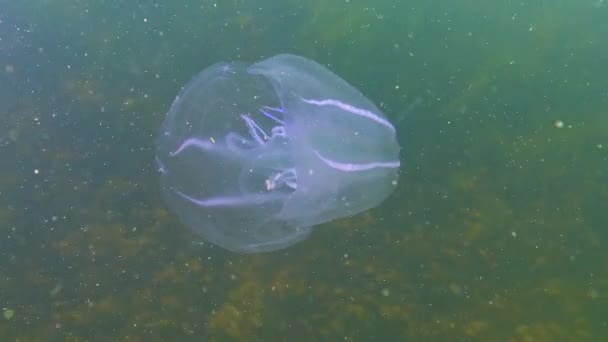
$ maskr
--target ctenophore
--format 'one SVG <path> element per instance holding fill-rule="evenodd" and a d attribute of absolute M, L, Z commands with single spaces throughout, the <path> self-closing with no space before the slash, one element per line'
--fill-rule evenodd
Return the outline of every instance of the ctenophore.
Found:
<path fill-rule="evenodd" d="M 157 145 L 157 161 L 159 165 L 162 191 L 168 205 L 181 221 L 205 240 L 231 251 L 242 253 L 268 252 L 285 248 L 307 238 L 314 226 L 343 217 L 351 216 L 377 206 L 395 189 L 400 165 L 399 150 L 394 127 L 374 104 L 351 85 L 318 63 L 300 56 L 281 54 L 250 65 L 242 63 L 219 63 L 209 66 L 194 77 L 181 91 L 173 103 L 162 125 Z"/>

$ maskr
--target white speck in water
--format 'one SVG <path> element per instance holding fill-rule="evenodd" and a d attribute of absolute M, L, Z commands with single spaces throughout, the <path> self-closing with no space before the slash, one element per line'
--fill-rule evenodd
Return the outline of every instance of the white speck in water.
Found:
<path fill-rule="evenodd" d="M 555 120 L 554 123 L 554 127 L 557 128 L 563 128 L 564 126 L 564 122 L 561 120 Z"/>

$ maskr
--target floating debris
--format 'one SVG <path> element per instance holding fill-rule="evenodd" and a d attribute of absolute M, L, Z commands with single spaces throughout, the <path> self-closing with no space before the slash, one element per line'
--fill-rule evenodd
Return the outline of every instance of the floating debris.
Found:
<path fill-rule="evenodd" d="M 3 311 L 3 315 L 5 319 L 9 320 L 14 316 L 15 312 L 13 309 L 8 308 L 4 308 Z"/>
<path fill-rule="evenodd" d="M 555 120 L 554 123 L 554 127 L 557 128 L 563 128 L 564 126 L 564 122 L 561 120 Z"/>

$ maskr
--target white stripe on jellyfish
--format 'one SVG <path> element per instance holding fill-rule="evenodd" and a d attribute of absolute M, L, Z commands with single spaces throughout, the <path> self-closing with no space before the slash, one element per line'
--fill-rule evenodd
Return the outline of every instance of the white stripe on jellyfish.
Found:
<path fill-rule="evenodd" d="M 217 147 L 214 143 L 206 141 L 201 139 L 195 138 L 187 138 L 174 152 L 170 152 L 170 156 L 172 157 L 180 153 L 184 150 L 190 147 L 196 147 L 206 151 L 211 151 L 215 149 L 217 149 Z"/>
<path fill-rule="evenodd" d="M 243 207 L 257 205 L 274 201 L 284 201 L 290 194 L 276 193 L 271 192 L 260 194 L 248 194 L 233 196 L 214 197 L 203 199 L 198 199 L 185 194 L 177 190 L 173 190 L 173 192 L 198 206 L 205 207 Z"/>
<path fill-rule="evenodd" d="M 326 158 L 320 154 L 315 150 L 316 155 L 326 164 L 332 168 L 341 171 L 350 172 L 354 172 L 365 171 L 378 168 L 398 168 L 400 165 L 400 161 L 382 162 L 374 162 L 358 164 L 347 163 L 343 163 L 339 162 Z"/>
<path fill-rule="evenodd" d="M 391 131 L 395 132 L 394 126 L 386 119 L 372 112 L 365 109 L 359 108 L 343 102 L 333 99 L 326 99 L 320 100 L 308 99 L 301 97 L 302 101 L 306 102 L 306 103 L 318 106 L 331 106 L 336 107 L 353 114 L 370 119 L 371 120 L 390 129 Z"/>
<path fill-rule="evenodd" d="M 206 139 L 196 138 L 188 138 L 174 151 L 169 153 L 169 157 L 174 157 L 186 150 L 192 148 L 212 153 L 219 154 L 227 157 L 232 156 L 239 156 L 243 155 L 245 150 L 256 147 L 256 143 L 246 139 L 233 132 L 229 132 L 225 138 L 225 144 L 218 143 L 211 137 Z"/>

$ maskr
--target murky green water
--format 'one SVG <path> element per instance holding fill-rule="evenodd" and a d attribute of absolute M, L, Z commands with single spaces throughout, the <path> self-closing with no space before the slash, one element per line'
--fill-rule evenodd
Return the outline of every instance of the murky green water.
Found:
<path fill-rule="evenodd" d="M 608 96 L 607 65 L 608 5 L 603 1 L 370 1 L 186 1 L 180 2 L 0 1 L 0 310 L 0 337 L 8 341 L 600 341 L 608 338 L 608 236 L 606 232 L 608 193 Z M 377 103 L 395 124 L 402 151 L 400 185 L 391 198 L 373 211 L 318 227 L 309 240 L 276 253 L 241 256 L 204 243 L 168 211 L 160 196 L 154 146 L 160 124 L 178 90 L 194 73 L 219 60 L 255 61 L 283 52 L 304 55 L 331 68 Z"/>

